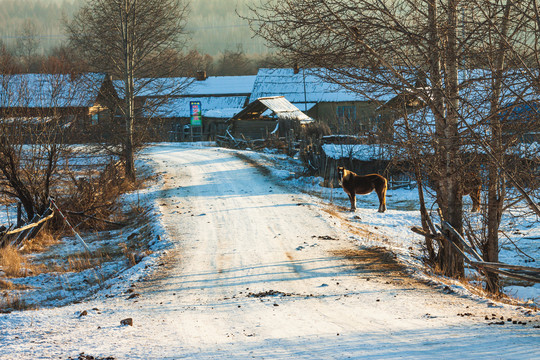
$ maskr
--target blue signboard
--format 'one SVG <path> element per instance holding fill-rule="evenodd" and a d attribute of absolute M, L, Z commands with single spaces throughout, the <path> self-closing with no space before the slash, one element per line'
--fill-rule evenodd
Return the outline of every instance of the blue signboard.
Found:
<path fill-rule="evenodd" d="M 190 101 L 190 107 L 191 125 L 194 126 L 201 126 L 202 124 L 202 113 L 201 102 L 199 101 Z"/>

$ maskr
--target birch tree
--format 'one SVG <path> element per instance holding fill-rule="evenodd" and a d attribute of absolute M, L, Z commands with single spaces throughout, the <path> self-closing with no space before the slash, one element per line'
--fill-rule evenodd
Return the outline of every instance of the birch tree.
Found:
<path fill-rule="evenodd" d="M 77 48 L 94 70 L 107 72 L 123 82 L 123 103 L 121 109 L 124 120 L 124 130 L 121 135 L 124 160 L 127 178 L 133 182 L 136 177 L 134 162 L 134 132 L 136 85 L 136 79 L 147 79 L 137 83 L 140 89 L 156 78 L 169 76 L 174 73 L 178 50 L 184 45 L 183 35 L 188 13 L 188 4 L 182 0 L 89 0 L 66 26 L 71 44 Z"/>

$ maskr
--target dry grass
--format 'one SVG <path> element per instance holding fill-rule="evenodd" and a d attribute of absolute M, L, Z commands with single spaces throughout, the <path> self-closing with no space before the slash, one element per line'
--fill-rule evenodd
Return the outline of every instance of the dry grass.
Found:
<path fill-rule="evenodd" d="M 81 272 L 85 270 L 99 266 L 103 263 L 103 259 L 100 254 L 96 257 L 84 254 L 77 255 L 68 257 L 67 263 L 66 272 Z"/>
<path fill-rule="evenodd" d="M 0 313 L 6 313 L 12 311 L 18 311 L 36 309 L 36 306 L 27 303 L 18 295 L 12 295 L 10 296 L 6 293 L 0 301 Z"/>
<path fill-rule="evenodd" d="M 117 204 L 119 196 L 127 192 L 135 190 L 137 186 L 142 185 L 138 182 L 134 184 L 126 180 L 123 167 L 118 161 L 117 163 L 111 162 L 98 172 L 92 169 L 87 172 L 73 172 L 68 174 L 71 178 L 71 182 L 65 184 L 64 188 L 64 194 L 58 198 L 58 205 L 65 213 L 69 218 L 70 222 L 74 225 L 78 224 L 80 230 L 105 230 L 119 227 L 126 218 L 118 209 Z M 56 217 L 53 225 L 58 229 L 64 228 L 64 224 L 60 217 Z"/>
<path fill-rule="evenodd" d="M 15 247 L 9 246 L 0 249 L 0 266 L 8 278 L 9 277 L 23 277 L 28 275 L 30 269 L 26 260 Z"/>
<path fill-rule="evenodd" d="M 13 284 L 12 282 L 0 279 L 0 290 L 25 290 L 30 288 L 28 286 L 20 285 Z"/>
<path fill-rule="evenodd" d="M 65 259 L 55 259 L 55 264 L 47 266 L 47 271 L 50 272 L 64 273 L 73 272 L 80 272 L 98 267 L 99 267 L 105 262 L 110 259 L 109 255 L 100 251 L 96 251 L 91 254 L 85 253 L 87 252 L 74 254 L 69 256 Z"/>
<path fill-rule="evenodd" d="M 405 267 L 397 261 L 393 254 L 382 248 L 368 248 L 366 249 L 348 249 L 333 251 L 334 255 L 344 258 L 356 265 L 358 270 L 364 274 L 370 274 L 380 276 L 407 278 L 408 277 L 405 272 Z"/>
<path fill-rule="evenodd" d="M 119 245 L 122 250 L 123 255 L 125 256 L 128 262 L 128 265 L 131 267 L 135 265 L 141 261 L 144 257 L 152 253 L 150 250 L 142 251 L 137 251 L 137 250 L 133 248 L 133 244 L 129 245 L 125 243 L 120 243 Z"/>
<path fill-rule="evenodd" d="M 51 246 L 55 244 L 59 243 L 59 236 L 51 234 L 50 232 L 42 230 L 35 238 L 30 241 L 26 243 L 24 248 L 22 251 L 23 254 L 32 253 L 40 253 L 45 251 Z"/>
<path fill-rule="evenodd" d="M 342 218 L 342 214 L 338 212 L 338 208 L 340 212 L 342 210 L 344 210 L 339 208 L 341 207 L 335 206 L 333 207 L 326 207 L 322 209 L 325 212 L 330 215 L 334 217 L 338 217 Z"/>

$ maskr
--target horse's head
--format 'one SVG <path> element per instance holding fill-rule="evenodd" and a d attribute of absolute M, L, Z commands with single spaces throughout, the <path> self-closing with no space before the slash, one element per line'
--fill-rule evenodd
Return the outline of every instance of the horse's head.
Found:
<path fill-rule="evenodd" d="M 345 174 L 345 170 L 346 171 L 344 167 L 338 167 L 337 170 L 337 175 L 339 183 L 341 184 L 343 178 Z"/>

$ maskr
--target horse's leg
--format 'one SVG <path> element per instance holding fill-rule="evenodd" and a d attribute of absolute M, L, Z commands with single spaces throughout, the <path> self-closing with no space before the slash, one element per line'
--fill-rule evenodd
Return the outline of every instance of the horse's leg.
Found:
<path fill-rule="evenodd" d="M 354 193 L 350 194 L 349 193 L 349 197 L 351 204 L 351 209 L 349 210 L 354 211 L 356 210 L 356 194 Z"/>
<path fill-rule="evenodd" d="M 377 189 L 376 190 L 379 200 L 380 204 L 379 209 L 378 211 L 382 213 L 386 211 L 386 195 L 387 187 L 383 185 L 383 186 Z"/>
<path fill-rule="evenodd" d="M 471 199 L 473 204 L 472 208 L 472 212 L 478 212 L 480 209 L 480 190 L 473 190 L 475 191 L 471 191 L 471 192 L 469 195 Z"/>

